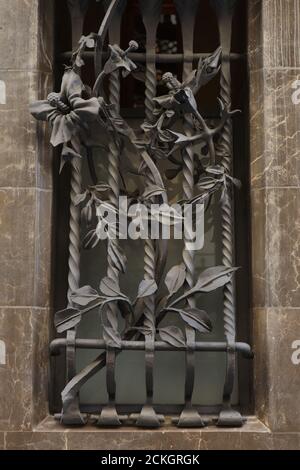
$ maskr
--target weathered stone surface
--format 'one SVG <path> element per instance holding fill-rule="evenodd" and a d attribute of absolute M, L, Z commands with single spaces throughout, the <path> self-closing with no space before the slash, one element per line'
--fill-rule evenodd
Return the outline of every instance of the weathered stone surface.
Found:
<path fill-rule="evenodd" d="M 141 437 L 137 439 L 136 433 L 128 431 L 97 431 L 93 432 L 81 430 L 62 430 L 53 432 L 38 431 L 34 432 L 7 432 L 0 442 L 0 450 L 2 442 L 6 441 L 6 450 L 124 450 L 230 450 L 300 450 L 300 433 L 295 433 L 245 432 L 241 431 L 225 430 L 225 432 L 215 432 L 185 430 L 177 431 L 140 431 Z M 141 446 L 141 438 L 145 444 Z M 0 433 L 1 439 L 4 433 Z M 153 448 L 152 443 L 156 443 Z M 147 445 L 150 441 L 151 446 Z"/>
<path fill-rule="evenodd" d="M 0 279 L 2 288 L 0 294 L 0 305 L 32 306 L 40 306 L 45 307 L 49 301 L 50 265 L 49 261 L 50 257 L 51 198 L 50 192 L 29 188 L 16 189 L 12 188 L 0 189 L 0 207 L 1 229 L 0 256 Z"/>
<path fill-rule="evenodd" d="M 241 447 L 241 434 L 240 430 L 233 432 L 219 432 L 215 430 L 214 432 L 202 432 L 201 435 L 200 450 L 224 450 L 228 449 L 233 450 L 239 450 Z"/>
<path fill-rule="evenodd" d="M 6 104 L 0 105 L 0 125 L 1 129 L 0 152 L 0 187 L 28 187 L 51 188 L 51 164 L 52 160 L 49 131 L 49 124 L 38 122 L 29 114 L 29 104 L 39 99 L 45 99 L 52 88 L 52 79 L 51 75 L 33 72 L 21 71 L 0 71 L 0 79 L 6 83 Z"/>
<path fill-rule="evenodd" d="M 53 73 L 54 46 L 55 39 L 54 34 L 54 16 L 55 2 L 47 0 L 39 0 L 38 15 L 38 37 L 37 58 L 38 70 L 43 71 L 47 73 Z"/>
<path fill-rule="evenodd" d="M 1 396 L 0 405 L 0 430 L 30 430 L 35 423 L 35 419 L 39 421 L 46 416 L 47 402 L 46 396 L 47 384 L 46 370 L 48 343 L 48 335 L 47 331 L 48 315 L 47 309 L 23 308 L 0 308 L 0 324 L 1 338 L 6 344 L 6 363 L 0 367 Z"/>
<path fill-rule="evenodd" d="M 241 432 L 240 439 L 240 445 L 239 449 L 242 450 L 272 450 L 273 446 L 273 442 L 272 435 L 269 431 L 269 433 L 254 433 L 256 432 L 245 433 Z"/>
<path fill-rule="evenodd" d="M 298 0 L 262 0 L 261 4 L 263 19 L 262 29 L 263 33 L 263 61 L 265 67 L 300 67 L 300 51 L 299 47 L 300 39 L 300 4 Z"/>
<path fill-rule="evenodd" d="M 122 432 L 114 431 L 107 431 L 81 432 L 71 432 L 67 433 L 67 449 L 74 450 L 90 449 L 97 450 L 111 450 L 109 449 L 120 450 L 132 449 L 139 450 L 167 450 L 171 444 L 170 440 L 166 438 L 166 435 L 156 431 L 140 432 L 136 430 L 124 430 L 123 428 Z"/>
<path fill-rule="evenodd" d="M 300 450 L 300 434 L 298 433 L 277 433 L 273 435 L 273 449 L 276 450 Z"/>
<path fill-rule="evenodd" d="M 266 261 L 269 269 L 269 300 L 268 305 L 273 306 L 296 307 L 300 307 L 300 242 L 299 238 L 300 228 L 300 209 L 299 200 L 300 192 L 299 188 L 291 188 L 283 189 L 268 190 L 266 193 L 267 234 L 268 238 L 265 250 Z"/>
<path fill-rule="evenodd" d="M 254 375 L 253 380 L 254 384 L 255 406 L 255 414 L 262 422 L 266 422 L 269 409 L 269 394 L 270 388 L 267 355 L 268 357 L 267 348 L 267 314 L 266 309 L 259 309 L 257 308 L 253 310 L 253 346 L 254 354 L 253 369 Z"/>
<path fill-rule="evenodd" d="M 267 244 L 266 241 L 267 237 L 266 230 L 266 222 L 265 199 L 266 199 L 265 190 L 258 189 L 251 191 L 251 209 L 252 227 L 251 225 L 252 233 L 251 237 L 252 251 L 252 299 L 253 307 L 262 307 L 266 305 L 268 293 L 268 272 L 266 254 L 266 248 Z"/>
<path fill-rule="evenodd" d="M 300 414 L 299 401 L 300 379 L 300 365 L 293 364 L 292 359 L 292 355 L 293 351 L 292 346 L 293 342 L 300 339 L 300 309 L 269 309 L 267 313 L 267 351 L 268 369 L 270 389 L 269 390 L 269 401 L 268 424 L 272 431 L 300 432 Z"/>
<path fill-rule="evenodd" d="M 262 38 L 263 34 L 262 27 L 262 0 L 252 0 L 248 2 L 248 57 L 250 72 L 253 72 L 262 68 L 263 61 L 262 50 Z"/>
<path fill-rule="evenodd" d="M 39 309 L 34 309 L 32 313 L 32 323 L 33 327 L 32 338 L 32 356 L 33 360 L 32 379 L 32 391 L 33 411 L 31 420 L 34 426 L 38 425 L 48 414 L 49 410 L 48 396 L 49 388 L 49 370 L 48 366 L 49 362 L 49 349 L 50 313 L 49 309 L 42 309 L 38 311 L 38 316 L 35 312 Z"/>
<path fill-rule="evenodd" d="M 4 432 L 0 432 L 0 450 L 4 450 L 5 438 L 5 434 Z"/>
<path fill-rule="evenodd" d="M 51 277 L 51 261 L 52 257 L 51 251 L 52 219 L 52 191 L 36 190 L 36 203 L 35 242 L 35 274 L 33 290 L 33 305 L 45 307 L 48 307 L 50 303 Z"/>
<path fill-rule="evenodd" d="M 0 0 L 0 9 L 1 13 L 0 22 L 0 33 L 1 69 L 22 70 L 39 70 L 48 71 L 52 69 L 53 37 L 51 33 L 53 25 L 52 19 L 54 2 L 46 0 L 29 0 L 25 1 L 15 0 Z"/>
<path fill-rule="evenodd" d="M 67 440 L 67 448 L 77 450 L 83 449 L 106 450 L 114 449 L 115 450 L 137 449 L 146 450 L 185 450 L 226 449 L 236 449 L 240 448 L 241 440 L 241 433 L 253 434 L 257 433 L 263 435 L 262 440 L 268 433 L 268 429 L 259 421 L 254 417 L 248 417 L 247 422 L 242 431 L 240 428 L 234 429 L 220 428 L 218 429 L 214 426 L 209 426 L 203 430 L 197 429 L 177 429 L 170 425 L 169 421 L 160 429 L 155 430 L 137 429 L 133 427 L 126 427 L 118 430 L 97 428 L 90 425 L 83 428 L 63 428 L 49 416 L 35 430 L 41 432 L 55 433 L 65 431 Z"/>
<path fill-rule="evenodd" d="M 0 252 L 0 280 L 2 288 L 0 294 L 0 305 L 14 305 L 18 306 L 27 305 L 29 306 L 33 304 L 34 269 L 35 260 L 34 256 L 35 246 L 35 212 L 36 190 L 32 189 L 17 189 L 9 188 L 0 190 L 1 243 Z"/>
<path fill-rule="evenodd" d="M 296 307 L 300 306 L 300 285 L 299 281 L 300 267 L 300 246 L 299 235 L 300 223 L 299 188 L 276 188 L 261 190 L 253 190 L 251 194 L 252 216 L 252 232 L 253 294 L 253 307 L 273 306 Z"/>
<path fill-rule="evenodd" d="M 6 450 L 66 450 L 65 435 L 63 432 L 53 433 L 31 432 L 7 432 L 6 435 Z"/>
<path fill-rule="evenodd" d="M 299 51 L 300 31 L 300 6 L 298 0 L 252 0 L 248 2 L 249 32 L 249 57 L 251 69 L 256 70 L 262 67 L 269 68 L 300 67 L 300 55 Z"/>
<path fill-rule="evenodd" d="M 264 72 L 261 70 L 256 70 L 254 71 L 250 70 L 249 82 L 250 90 L 249 88 L 250 101 L 249 105 L 250 111 L 250 131 L 249 135 L 250 141 L 250 161 L 251 167 L 250 166 L 251 188 L 257 187 L 260 188 L 264 186 L 264 181 L 262 178 L 263 175 L 265 150 L 266 145 L 264 132 L 262 130 L 265 124 L 264 107 Z"/>
<path fill-rule="evenodd" d="M 259 70 L 250 74 L 250 106 L 251 116 L 250 120 L 251 172 L 251 188 L 273 187 L 300 186 L 300 132 L 299 128 L 300 110 L 300 105 L 293 102 L 292 97 L 295 92 L 295 86 L 299 89 L 300 81 L 296 83 L 300 76 L 299 69 L 272 70 Z"/>
<path fill-rule="evenodd" d="M 255 358 L 254 367 L 255 373 L 254 377 L 256 406 L 256 413 L 273 432 L 300 432 L 300 411 L 297 399 L 299 395 L 300 379 L 300 365 L 292 363 L 293 342 L 300 339 L 300 309 L 279 308 L 275 309 L 256 309 L 254 317 L 254 342 Z"/>

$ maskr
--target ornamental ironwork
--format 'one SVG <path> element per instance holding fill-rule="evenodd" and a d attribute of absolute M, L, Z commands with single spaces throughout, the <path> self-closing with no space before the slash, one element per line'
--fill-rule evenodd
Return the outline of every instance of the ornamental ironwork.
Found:
<path fill-rule="evenodd" d="M 66 163 L 71 166 L 68 301 L 66 308 L 55 313 L 56 332 L 66 335 L 51 341 L 51 354 L 58 354 L 64 347 L 66 352 L 66 386 L 61 392 L 63 408 L 57 417 L 63 425 L 84 425 L 89 420 L 99 426 L 118 426 L 130 422 L 141 427 L 159 427 L 164 423 L 165 417 L 156 411 L 153 401 L 154 383 L 153 378 L 155 351 L 182 351 L 186 358 L 185 379 L 185 404 L 178 416 L 173 417 L 173 423 L 179 427 L 202 427 L 208 424 L 191 401 L 194 388 L 196 351 L 226 352 L 227 365 L 222 408 L 216 421 L 217 426 L 242 426 L 245 418 L 230 406 L 236 370 L 236 355 L 239 351 L 246 357 L 252 357 L 250 345 L 236 341 L 234 280 L 233 211 L 232 200 L 234 187 L 240 184 L 232 175 L 232 130 L 231 117 L 239 111 L 231 109 L 230 47 L 232 17 L 235 1 L 210 0 L 217 16 L 220 35 L 220 47 L 211 54 L 193 54 L 194 18 L 202 0 L 173 1 L 182 27 L 183 55 L 177 59 L 183 61 L 183 78 L 181 83 L 170 71 L 162 76 L 167 93 L 157 97 L 156 36 L 163 0 L 140 0 L 139 5 L 146 33 L 145 76 L 145 119 L 138 134 L 120 115 L 120 84 L 123 77 L 136 72 L 142 55 L 137 41 L 130 41 L 126 50 L 120 48 L 120 24 L 126 1 L 122 0 L 103 1 L 106 12 L 98 32 L 82 37 L 82 28 L 89 1 L 68 0 L 72 20 L 73 48 L 70 66 L 65 68 L 60 91 L 50 93 L 46 99 L 31 104 L 31 112 L 36 119 L 47 121 L 51 127 L 51 144 L 55 147 L 61 145 L 61 171 Z M 132 299 L 120 289 L 120 273 L 126 274 L 126 258 L 121 246 L 120 195 L 126 195 L 129 206 L 141 202 L 147 210 L 142 222 L 148 226 L 154 215 L 148 211 L 153 204 L 165 205 L 157 220 L 163 226 L 165 214 L 171 215 L 171 226 L 184 218 L 179 208 L 187 205 L 193 209 L 193 215 L 200 204 L 206 210 L 213 195 L 219 195 L 222 215 L 222 265 L 209 267 L 196 276 L 195 269 L 195 251 L 191 246 L 193 239 L 193 220 L 184 234 L 182 262 L 165 272 L 168 242 L 147 237 L 144 241 L 144 274 L 137 289 L 136 299 Z M 141 350 L 145 352 L 146 399 L 138 414 L 124 415 L 117 409 L 115 368 L 118 354 L 125 350 Z M 213 328 L 209 313 L 196 307 L 196 297 L 222 288 L 224 292 L 224 328 L 226 341 L 197 341 L 196 332 L 209 333 Z M 92 249 L 99 243 L 106 243 L 107 273 L 100 283 L 99 289 L 80 285 L 80 248 Z M 79 393 L 82 386 L 102 368 L 106 368 L 106 382 L 108 401 L 98 416 L 87 416 L 80 411 Z M 200 89 L 216 76 L 220 76 L 220 96 L 216 98 L 219 110 L 219 120 L 214 126 L 206 121 L 199 110 L 195 97 Z M 161 159 L 175 163 L 182 174 L 182 187 L 175 212 L 171 207 L 158 163 Z M 133 170 L 140 179 L 143 192 L 127 193 L 121 183 L 127 176 L 120 174 L 120 160 L 125 144 L 139 157 L 139 166 Z M 99 311 L 103 334 L 101 338 L 92 340 L 78 337 L 77 332 L 80 321 L 95 309 Z M 93 156 L 93 146 L 105 146 L 108 156 L 108 181 L 98 181 Z M 84 84 L 80 76 L 87 51 L 94 51 L 95 79 L 93 90 Z M 76 371 L 76 351 L 81 348 L 105 350 L 82 370 Z M 195 158 L 194 144 L 205 143 L 208 156 L 205 166 Z M 87 188 L 82 188 L 82 161 L 88 160 L 91 183 Z M 161 321 L 170 313 L 181 319 L 182 328 L 170 323 L 161 327 Z M 103 213 L 102 208 L 115 216 L 117 222 L 109 224 Z M 80 241 L 80 222 L 87 228 L 85 238 Z M 107 33 L 109 40 L 108 51 L 103 51 Z M 193 70 L 195 57 L 199 62 Z M 133 220 L 138 216 L 126 214 Z M 103 242 L 103 233 L 109 234 Z"/>

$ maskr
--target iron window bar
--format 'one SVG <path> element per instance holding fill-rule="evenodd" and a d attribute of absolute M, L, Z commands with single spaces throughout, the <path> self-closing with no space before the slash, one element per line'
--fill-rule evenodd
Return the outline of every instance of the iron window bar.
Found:
<path fill-rule="evenodd" d="M 155 53 L 155 62 L 158 63 L 169 64 L 178 63 L 182 63 L 183 61 L 184 54 L 180 53 Z M 231 53 L 229 54 L 222 54 L 222 58 L 223 62 L 236 61 L 242 61 L 246 59 L 246 55 L 238 53 Z M 139 63 L 146 63 L 146 53 L 138 52 L 128 53 L 128 57 L 133 61 Z M 193 61 L 197 61 L 201 58 L 206 58 L 211 54 L 208 52 L 194 53 L 190 54 Z M 60 61 L 70 60 L 72 56 L 72 51 L 66 51 L 59 54 L 58 59 Z M 87 59 L 94 60 L 94 53 L 90 51 L 85 51 L 82 55 L 83 59 Z M 108 52 L 103 52 L 100 54 L 103 60 L 106 60 L 109 56 Z"/>
<path fill-rule="evenodd" d="M 163 416 L 157 415 L 153 405 L 153 364 L 155 351 L 185 351 L 186 359 L 185 404 L 180 416 L 174 421 L 178 426 L 189 427 L 201 427 L 206 424 L 190 401 L 194 386 L 195 360 L 195 351 L 226 352 L 227 366 L 223 397 L 223 404 L 216 424 L 220 426 L 242 426 L 245 419 L 231 407 L 231 398 L 234 382 L 236 353 L 240 352 L 243 356 L 251 359 L 253 355 L 249 344 L 236 342 L 234 281 L 230 280 L 224 287 L 224 326 L 226 341 L 204 342 L 196 341 L 194 329 L 186 326 L 187 343 L 174 349 L 167 343 L 155 340 L 155 335 L 150 337 L 146 335 L 144 341 L 132 341 L 123 339 L 120 343 L 121 350 L 144 350 L 146 359 L 146 378 L 147 400 L 136 418 L 137 426 L 158 427 L 163 423 Z M 66 350 L 66 370 L 67 384 L 62 393 L 63 408 L 59 418 L 63 425 L 81 425 L 87 422 L 87 418 L 80 413 L 79 392 L 82 385 L 99 370 L 106 366 L 107 390 L 110 402 L 103 408 L 96 424 L 106 426 L 117 426 L 122 424 L 124 417 L 118 414 L 115 398 L 116 393 L 115 372 L 116 354 L 120 351 L 108 345 L 106 341 L 77 338 L 77 327 L 68 329 L 66 338 L 54 339 L 50 345 L 51 355 L 59 354 L 62 347 Z M 128 52 L 128 59 L 146 63 L 146 94 L 145 105 L 147 118 L 151 118 L 154 108 L 153 100 L 156 95 L 156 63 L 183 63 L 183 75 L 185 79 L 192 70 L 192 61 L 209 58 L 209 53 L 193 53 L 193 39 L 191 33 L 196 11 L 201 2 L 197 0 L 174 1 L 181 24 L 184 50 L 184 54 L 156 54 L 155 47 L 156 31 L 162 4 L 161 0 L 139 1 L 147 36 L 146 53 Z M 231 24 L 235 0 L 210 0 L 217 15 L 220 35 L 220 42 L 223 49 L 221 77 L 221 99 L 229 110 L 231 98 L 230 62 L 243 59 L 244 55 L 230 53 Z M 81 189 L 81 169 L 72 162 L 70 215 L 69 278 L 69 295 L 80 287 L 80 239 L 79 235 L 80 213 L 74 201 Z M 96 77 L 101 71 L 102 64 L 108 57 L 107 53 L 102 51 L 104 39 L 108 31 L 110 44 L 120 43 L 120 26 L 122 14 L 126 5 L 126 0 L 105 1 L 106 14 L 99 31 L 96 47 L 96 53 L 82 52 L 81 58 L 95 58 Z M 230 269 L 233 265 L 233 208 L 231 195 L 227 194 L 222 204 L 222 240 L 223 264 Z M 78 41 L 82 35 L 84 19 L 90 0 L 68 0 L 72 26 L 72 47 L 76 51 Z M 232 156 L 232 130 L 230 119 L 224 126 L 217 154 L 221 161 L 227 175 L 231 176 Z M 184 194 L 188 199 L 193 192 L 193 159 L 190 145 L 182 151 L 183 161 Z M 109 167 L 110 183 L 113 190 L 112 204 L 118 197 L 119 192 L 118 169 L 118 150 L 112 141 L 109 151 L 110 162 Z M 76 349 L 102 349 L 104 352 L 83 370 L 78 373 L 75 365 Z M 154 278 L 153 259 L 155 255 L 155 245 L 149 240 L 145 245 L 145 280 Z M 119 109 L 120 93 L 120 81 L 117 73 L 112 73 L 110 80 L 110 103 Z M 192 254 L 186 250 L 183 254 L 185 266 L 187 271 L 186 282 L 189 287 L 193 287 L 194 264 Z M 151 320 L 154 311 L 153 296 L 149 296 L 144 306 L 146 314 Z M 118 275 L 108 255 L 109 274 L 118 285 Z M 169 81 L 170 89 L 183 86 L 172 76 Z M 68 51 L 59 55 L 59 60 L 73 59 L 72 53 Z M 184 122 L 185 131 L 189 136 L 191 123 L 187 117 Z M 116 315 L 116 309 L 110 306 L 110 315 Z M 64 103 L 57 102 L 56 106 L 64 107 Z M 151 171 L 147 182 L 151 184 Z M 191 298 L 190 307 L 194 305 Z"/>
<path fill-rule="evenodd" d="M 209 352 L 227 352 L 228 348 L 228 343 L 219 341 L 212 342 L 210 341 L 199 341 L 195 343 L 195 351 Z M 106 342 L 103 340 L 76 338 L 74 343 L 75 349 L 86 349 L 103 350 L 107 349 Z M 145 341 L 121 341 L 120 346 L 121 350 L 140 351 L 145 351 Z M 250 346 L 246 343 L 242 342 L 237 342 L 232 345 L 235 351 L 241 353 L 242 357 L 249 359 L 253 359 L 253 353 Z M 61 349 L 67 348 L 67 339 L 63 338 L 58 338 L 51 341 L 50 348 L 50 353 L 54 356 L 60 354 Z M 185 345 L 179 346 L 175 349 L 163 341 L 155 341 L 154 346 L 155 351 L 187 351 L 187 346 Z"/>

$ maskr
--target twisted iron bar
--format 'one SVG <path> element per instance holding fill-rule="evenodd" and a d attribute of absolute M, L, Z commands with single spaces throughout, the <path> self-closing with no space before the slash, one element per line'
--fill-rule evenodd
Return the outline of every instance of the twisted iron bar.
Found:
<path fill-rule="evenodd" d="M 145 92 L 145 97 L 146 95 L 145 104 L 145 114 L 148 121 L 151 122 L 153 118 L 153 114 L 154 106 L 153 99 L 156 95 L 156 68 L 155 64 L 151 61 L 147 61 L 147 57 L 146 60 L 146 69 Z"/>
<path fill-rule="evenodd" d="M 174 2 L 181 21 L 182 33 L 184 49 L 183 76 L 183 80 L 186 79 L 192 70 L 193 42 L 194 24 L 193 20 L 198 7 L 199 0 L 187 0 L 183 2 L 179 0 L 175 0 Z M 189 200 L 193 197 L 194 189 L 194 153 L 192 145 L 189 145 L 182 151 L 183 165 L 182 171 L 183 175 L 182 187 L 183 191 L 183 198 Z M 194 276 L 195 272 L 194 265 L 194 252 L 185 248 L 183 249 L 183 260 L 186 267 L 186 289 L 192 288 L 194 284 Z M 185 134 L 191 137 L 193 128 L 192 117 L 188 115 L 185 115 L 183 124 Z M 195 301 L 193 297 L 188 299 L 188 303 L 190 307 L 195 307 Z M 176 87 L 176 78 L 174 84 Z M 184 241 L 192 241 L 188 239 Z"/>
<path fill-rule="evenodd" d="M 98 425 L 106 425 L 117 426 L 121 425 L 121 418 L 117 413 L 115 400 L 116 396 L 115 370 L 116 354 L 116 348 L 108 347 L 106 354 L 106 383 L 108 395 L 108 405 L 104 407 L 98 419 Z M 120 151 L 117 138 L 116 142 L 112 136 L 109 143 L 108 162 L 108 183 L 110 187 L 109 202 L 117 209 L 120 193 L 120 186 L 119 163 Z M 120 106 L 120 78 L 119 69 L 110 74 L 109 89 L 109 100 L 116 113 L 119 114 Z M 109 37 L 110 41 L 117 44 L 120 42 L 121 17 L 127 1 L 124 1 L 117 6 L 115 14 L 108 27 Z M 119 275 L 120 273 L 108 249 L 107 254 L 107 276 L 113 280 L 115 285 L 119 287 Z M 111 325 L 118 323 L 118 309 L 116 304 L 109 303 L 106 308 L 106 313 L 108 321 Z M 119 251 L 119 242 L 117 237 L 114 241 L 115 250 Z M 108 12 L 111 2 L 105 1 L 105 7 Z M 108 244 L 110 243 L 108 238 Z"/>
<path fill-rule="evenodd" d="M 71 179 L 70 184 L 70 208 L 69 231 L 69 257 L 68 264 L 69 268 L 68 279 L 68 295 L 79 287 L 80 277 L 80 211 L 78 207 L 76 207 L 75 202 L 76 195 L 80 194 L 82 185 L 81 166 L 81 160 L 77 165 L 78 172 L 72 159 Z"/>
<path fill-rule="evenodd" d="M 109 143 L 108 166 L 108 183 L 111 189 L 109 197 L 111 203 L 114 207 L 118 207 L 118 204 L 120 192 L 119 161 L 119 149 L 117 143 L 111 138 Z M 119 112 L 120 88 L 120 84 L 119 73 L 120 72 L 116 71 L 111 74 L 110 79 L 109 85 L 110 103 L 115 106 L 117 113 Z M 107 275 L 113 279 L 119 285 L 119 272 L 114 264 L 112 259 L 109 253 L 107 259 L 108 262 Z M 114 307 L 109 305 L 107 310 L 115 310 Z M 118 243 L 116 239 L 116 245 Z"/>
<path fill-rule="evenodd" d="M 223 308 L 224 330 L 228 345 L 228 349 L 226 357 L 226 373 L 223 394 L 223 405 L 217 421 L 217 426 L 242 426 L 243 422 L 243 418 L 239 412 L 232 409 L 231 404 L 231 400 L 236 372 L 236 359 L 233 345 L 235 341 L 236 334 L 235 313 L 236 308 L 234 290 L 234 277 L 224 286 L 224 299 Z M 234 260 L 234 233 L 233 229 L 234 221 L 232 191 L 227 191 L 221 205 L 222 229 L 222 261 L 225 266 L 232 267 Z M 218 0 L 210 0 L 217 14 L 221 46 L 225 54 L 230 53 L 231 46 L 232 24 L 233 13 L 236 0 L 226 0 L 222 2 Z M 217 154 L 220 158 L 225 171 L 229 176 L 232 172 L 233 145 L 232 136 L 232 123 L 230 119 L 226 122 L 221 134 L 217 150 Z M 231 75 L 230 64 L 224 62 L 222 65 L 220 81 L 220 97 L 224 104 L 229 108 L 231 103 Z"/>
<path fill-rule="evenodd" d="M 187 146 L 182 154 L 183 160 L 183 166 L 182 171 L 183 179 L 182 183 L 183 191 L 183 198 L 189 200 L 193 197 L 194 185 L 194 154 L 192 146 Z M 194 283 L 195 270 L 194 265 L 194 252 L 185 248 L 184 247 L 183 254 L 183 259 L 186 269 L 186 289 L 189 289 L 193 287 Z M 190 136 L 192 135 L 191 128 L 191 118 L 186 116 L 184 123 L 184 130 L 186 135 Z M 190 307 L 195 307 L 195 300 L 192 296 L 188 299 L 188 303 Z M 186 237 L 185 243 L 192 240 L 187 239 L 190 237 Z M 185 67 L 185 74 L 187 74 L 187 67 Z"/>
<path fill-rule="evenodd" d="M 156 95 L 157 82 L 155 56 L 156 52 L 156 33 L 161 12 L 162 0 L 140 0 L 140 7 L 146 31 L 146 68 L 145 91 L 145 115 L 148 122 L 153 122 L 153 113 L 155 105 L 153 100 Z M 153 398 L 153 377 L 154 355 L 154 347 L 156 327 L 155 310 L 155 303 L 156 299 L 154 293 L 144 299 L 144 308 L 145 322 L 151 329 L 151 334 L 146 336 L 145 340 L 147 345 L 145 354 L 146 364 L 146 383 L 147 403 L 142 409 L 140 416 L 138 417 L 137 424 L 141 426 L 148 424 L 153 427 L 158 427 L 161 421 L 155 412 L 152 406 Z M 152 280 L 156 278 L 156 244 L 149 233 L 149 238 L 145 239 L 144 246 L 144 279 L 148 280 Z M 147 172 L 147 176 L 145 182 L 146 186 L 155 184 L 154 177 L 151 172 Z M 155 203 L 155 197 L 150 201 Z"/>
<path fill-rule="evenodd" d="M 221 206 L 222 212 L 222 264 L 229 267 L 233 266 L 234 261 L 233 250 L 233 206 L 230 191 L 227 191 Z M 235 307 L 234 282 L 232 279 L 224 288 L 224 329 L 227 340 L 235 341 Z M 232 123 L 229 119 L 225 125 L 221 134 L 217 150 L 217 154 L 222 158 L 221 162 L 225 169 L 226 173 L 230 175 L 232 172 Z M 220 99 L 229 107 L 231 103 L 231 89 L 230 82 L 228 78 L 229 74 L 222 69 L 220 81 Z"/>
<path fill-rule="evenodd" d="M 75 205 L 75 196 L 81 192 L 82 183 L 81 166 L 81 161 L 79 161 L 77 167 L 78 171 L 76 170 L 76 166 L 72 159 L 71 175 L 71 179 L 70 183 L 71 187 L 70 196 L 70 225 L 69 248 L 69 264 L 68 287 L 68 294 L 79 287 L 80 275 L 80 208 Z M 72 36 L 72 49 L 75 50 L 82 34 L 84 18 L 87 11 L 89 2 L 86 0 L 82 1 L 78 0 L 68 0 L 68 7 L 71 18 Z M 57 106 L 60 106 L 60 100 L 57 100 Z M 67 106 L 62 103 L 63 107 Z"/>
<path fill-rule="evenodd" d="M 71 292 L 79 288 L 80 282 L 80 210 L 75 203 L 75 196 L 81 192 L 82 184 L 81 161 L 79 158 L 76 167 L 74 159 L 71 162 L 70 199 L 69 240 L 69 254 L 68 265 L 69 269 L 68 276 L 68 299 L 70 297 Z M 84 17 L 88 7 L 88 1 L 81 2 L 77 0 L 68 0 L 68 6 L 71 18 L 72 32 L 72 48 L 75 49 L 82 34 Z M 61 421 L 65 424 L 84 424 L 86 418 L 81 415 L 79 407 L 79 394 L 76 394 L 71 400 L 63 403 L 63 408 L 61 416 Z M 68 330 L 67 335 L 66 362 L 66 378 L 68 382 L 76 375 L 76 351 L 75 347 L 76 333 L 76 328 Z M 60 100 L 56 98 L 56 106 L 64 113 L 68 113 L 68 107 Z M 55 94 L 49 94 L 48 100 L 53 100 Z M 80 154 L 80 145 L 75 141 L 75 145 Z"/>
<path fill-rule="evenodd" d="M 204 424 L 201 417 L 198 413 L 192 406 L 192 395 L 194 387 L 195 365 L 195 330 L 189 326 L 185 326 L 186 339 L 188 348 L 186 354 L 185 391 L 185 406 L 179 418 L 174 419 L 178 426 L 204 427 Z M 200 0 L 186 0 L 183 2 L 179 0 L 174 0 L 175 5 L 179 15 L 181 23 L 184 53 L 183 60 L 183 80 L 186 79 L 192 70 L 193 62 L 193 53 L 195 16 L 198 6 Z M 182 170 L 183 177 L 182 184 L 183 198 L 189 200 L 193 197 L 194 191 L 194 153 L 192 145 L 188 145 L 182 152 L 183 165 Z M 182 255 L 184 264 L 186 268 L 185 290 L 191 289 L 194 285 L 195 268 L 194 261 L 194 252 L 188 249 L 186 244 L 192 241 L 189 233 L 185 233 L 184 244 L 185 244 Z M 184 115 L 183 128 L 186 135 L 191 136 L 193 132 L 193 124 L 191 115 Z M 189 307 L 192 308 L 196 306 L 195 299 L 192 295 L 187 301 Z"/>
<path fill-rule="evenodd" d="M 146 29 L 146 68 L 145 91 L 145 115 L 148 122 L 152 122 L 153 118 L 153 111 L 155 106 L 153 99 L 156 95 L 157 80 L 156 71 L 156 66 L 155 62 L 156 58 L 156 33 L 160 16 L 162 4 L 162 0 L 140 0 L 140 6 L 144 24 Z"/>
<path fill-rule="evenodd" d="M 146 68 L 145 91 L 145 115 L 148 122 L 153 122 L 153 112 L 155 105 L 153 99 L 156 95 L 157 80 L 156 73 L 155 55 L 156 39 L 156 32 L 161 12 L 162 0 L 140 0 L 140 6 L 146 31 Z M 144 249 L 144 279 L 155 279 L 156 271 L 156 251 L 155 242 L 150 237 L 145 240 Z M 155 321 L 154 317 L 155 311 L 155 295 L 145 297 L 145 314 L 149 319 L 152 318 L 152 327 L 155 331 Z M 147 172 L 146 184 L 155 184 L 154 178 L 151 172 Z"/>

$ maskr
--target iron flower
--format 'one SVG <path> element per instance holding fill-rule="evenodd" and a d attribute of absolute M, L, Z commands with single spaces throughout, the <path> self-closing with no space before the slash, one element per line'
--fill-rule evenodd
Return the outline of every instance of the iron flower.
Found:
<path fill-rule="evenodd" d="M 98 116 L 100 108 L 100 104 L 97 98 L 93 97 L 89 99 L 83 99 L 82 94 L 84 86 L 78 74 L 69 68 L 64 74 L 60 93 L 50 93 L 46 100 L 36 101 L 30 105 L 30 112 L 37 120 L 48 121 L 52 124 L 51 144 L 55 147 L 60 144 L 69 142 L 77 134 L 88 130 L 88 123 L 96 120 Z"/>

